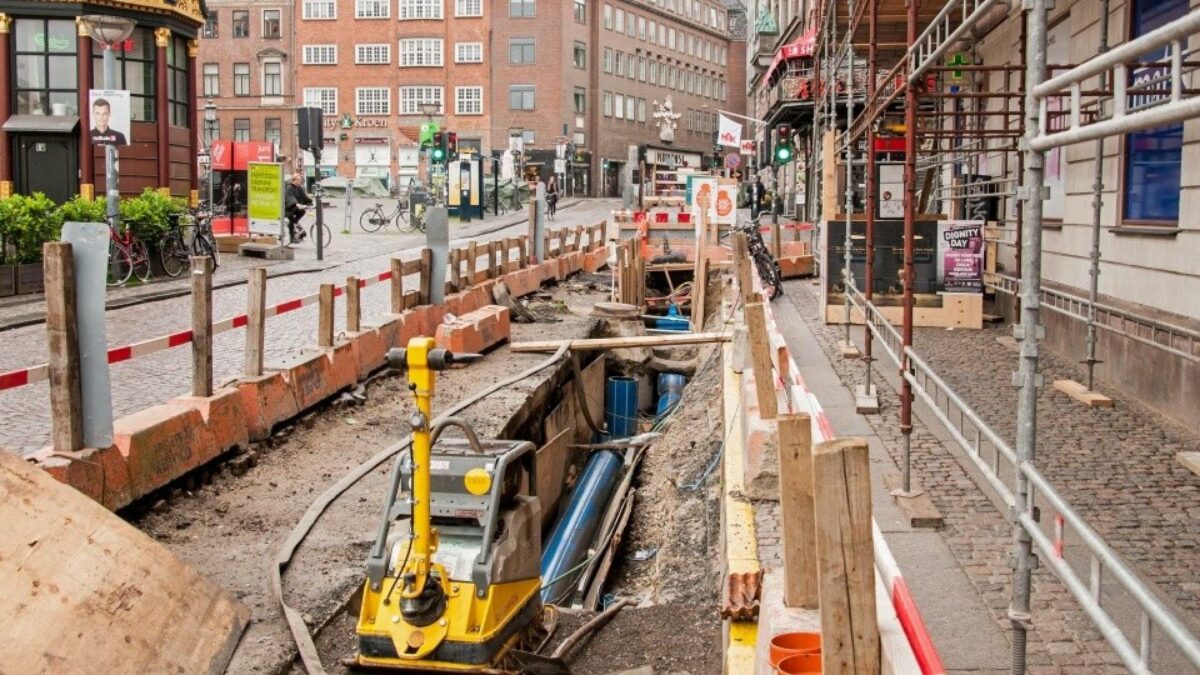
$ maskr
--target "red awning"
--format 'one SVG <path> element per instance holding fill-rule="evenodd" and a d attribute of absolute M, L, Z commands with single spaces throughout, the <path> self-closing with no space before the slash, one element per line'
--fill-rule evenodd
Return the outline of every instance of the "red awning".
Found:
<path fill-rule="evenodd" d="M 807 32 L 794 41 L 782 46 L 776 54 L 767 72 L 765 79 L 768 85 L 773 84 L 773 79 L 778 75 L 784 62 L 799 58 L 812 58 L 815 52 L 816 44 L 816 33 L 815 29 Z"/>

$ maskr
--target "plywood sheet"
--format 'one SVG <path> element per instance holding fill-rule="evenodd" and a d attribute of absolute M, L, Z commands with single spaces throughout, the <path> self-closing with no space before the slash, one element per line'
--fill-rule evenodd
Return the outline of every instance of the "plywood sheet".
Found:
<path fill-rule="evenodd" d="M 249 610 L 221 587 L 200 575 L 165 548 L 92 500 L 10 453 L 0 452 L 0 602 L 0 673 L 222 673 L 249 619 Z"/>

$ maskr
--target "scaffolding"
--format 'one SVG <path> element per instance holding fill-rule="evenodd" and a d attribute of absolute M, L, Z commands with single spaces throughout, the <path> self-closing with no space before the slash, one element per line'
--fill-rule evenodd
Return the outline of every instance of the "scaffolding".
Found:
<path fill-rule="evenodd" d="M 1191 361 L 1200 361 L 1200 333 L 1102 304 L 1098 298 L 1104 138 L 1200 117 L 1200 92 L 1187 88 L 1188 75 L 1200 65 L 1190 59 L 1189 39 L 1200 33 L 1200 10 L 1111 49 L 1107 46 L 1109 0 L 1103 0 L 1100 47 L 1094 57 L 1079 65 L 1047 63 L 1048 10 L 1053 0 L 1026 0 L 1021 4 L 1020 63 L 985 66 L 976 61 L 946 65 L 946 54 L 1007 18 L 1017 6 L 1015 0 L 947 0 L 930 15 L 931 0 L 903 2 L 905 51 L 888 64 L 877 44 L 881 4 L 897 10 L 897 0 L 825 0 L 817 10 L 816 88 L 809 150 L 806 216 L 819 227 L 845 216 L 844 259 L 819 261 L 828 275 L 839 262 L 844 295 L 845 342 L 851 343 L 852 311 L 863 317 L 864 390 L 870 394 L 874 346 L 899 369 L 901 378 L 900 427 L 903 434 L 901 492 L 912 495 L 911 466 L 912 404 L 919 397 L 946 428 L 1005 506 L 1013 529 L 1012 578 L 1008 617 L 1012 627 L 1012 673 L 1025 673 L 1027 631 L 1031 625 L 1032 571 L 1043 563 L 1062 583 L 1130 671 L 1149 672 L 1164 650 L 1154 648 L 1154 637 L 1166 637 L 1171 663 L 1200 668 L 1200 641 L 1036 467 L 1036 424 L 1042 308 L 1078 319 L 1088 326 L 1084 349 L 1088 390 L 1092 390 L 1098 330 L 1113 332 Z M 976 214 L 980 195 L 1018 203 L 1015 216 L 991 231 L 989 242 L 1013 247 L 1020 278 L 995 272 L 985 276 L 987 288 L 1018 299 L 1015 336 L 1019 343 L 1017 430 L 1013 445 L 992 429 L 920 356 L 913 346 L 915 220 L 921 211 L 951 209 L 967 216 Z M 1088 297 L 1042 287 L 1042 262 L 1046 153 L 1071 144 L 1096 142 Z M 899 328 L 884 317 L 874 299 L 877 169 L 876 139 L 889 128 L 904 131 L 902 314 Z M 851 262 L 854 167 L 864 167 L 866 289 L 857 288 Z M 822 164 L 837 155 L 820 150 L 831 138 L 845 168 L 845 189 L 839 205 L 815 198 L 818 177 L 837 175 Z M 1087 550 L 1087 570 L 1078 570 L 1060 553 L 1063 531 L 1071 531 Z M 1114 592 L 1136 605 L 1139 619 L 1132 628 L 1109 610 Z M 951 72 L 964 77 L 963 90 L 946 94 L 929 85 L 929 77 Z M 959 180 L 992 160 L 1002 164 L 998 177 L 982 181 Z M 856 91 L 856 47 L 866 41 L 865 92 Z M 1166 72 L 1132 86 L 1130 66 L 1162 66 Z M 944 185 L 934 184 L 949 166 L 955 179 Z M 824 86 L 844 74 L 845 87 Z M 918 172 L 928 176 L 918 198 Z"/>

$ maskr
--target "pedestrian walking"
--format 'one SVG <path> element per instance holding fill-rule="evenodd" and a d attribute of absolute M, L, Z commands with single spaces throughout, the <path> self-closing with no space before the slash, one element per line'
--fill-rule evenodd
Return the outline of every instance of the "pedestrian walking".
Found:
<path fill-rule="evenodd" d="M 546 197 L 549 217 L 554 220 L 556 213 L 556 208 L 560 193 L 557 177 L 557 175 L 551 175 L 546 186 Z"/>
<path fill-rule="evenodd" d="M 756 176 L 754 182 L 751 186 L 750 202 L 751 216 L 751 220 L 757 220 L 762 211 L 763 203 L 765 196 L 765 187 L 762 182 L 760 177 Z"/>
<path fill-rule="evenodd" d="M 298 173 L 293 175 L 290 183 L 287 187 L 285 194 L 285 210 L 289 232 L 291 242 L 299 242 L 304 239 L 305 233 L 302 227 L 298 228 L 298 224 L 306 212 L 306 207 L 313 203 L 303 186 L 303 177 Z"/>

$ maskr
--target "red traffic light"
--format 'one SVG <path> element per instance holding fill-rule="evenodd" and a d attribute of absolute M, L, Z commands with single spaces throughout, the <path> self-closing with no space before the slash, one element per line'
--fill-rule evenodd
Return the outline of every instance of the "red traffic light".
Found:
<path fill-rule="evenodd" d="M 446 137 L 447 139 L 447 145 L 448 155 L 452 157 L 457 154 L 457 133 L 452 131 L 447 133 Z"/>

